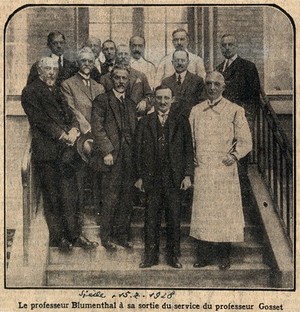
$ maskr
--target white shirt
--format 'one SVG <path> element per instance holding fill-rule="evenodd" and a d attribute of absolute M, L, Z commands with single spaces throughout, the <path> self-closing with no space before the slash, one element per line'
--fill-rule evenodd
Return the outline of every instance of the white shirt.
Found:
<path fill-rule="evenodd" d="M 163 79 L 170 76 L 174 74 L 175 70 L 173 65 L 172 62 L 172 58 L 174 51 L 173 52 L 162 58 L 159 64 L 156 72 L 155 81 L 155 86 L 156 86 L 160 85 Z M 203 59 L 196 55 L 188 51 L 187 51 L 189 55 L 189 64 L 187 69 L 188 71 L 201 77 L 204 79 L 205 77 L 205 69 Z"/>
<path fill-rule="evenodd" d="M 154 87 L 155 76 L 156 70 L 155 65 L 141 57 L 142 58 L 138 59 L 131 58 L 131 67 L 145 74 L 147 78 L 149 84 L 151 88 L 155 88 Z"/>
<path fill-rule="evenodd" d="M 125 99 L 125 92 L 121 93 L 117 91 L 113 88 L 114 89 L 112 89 L 114 94 L 119 101 L 122 102 L 121 99 L 122 96 L 124 101 Z"/>
<path fill-rule="evenodd" d="M 165 123 L 168 117 L 170 109 L 169 111 L 168 109 L 168 111 L 164 113 L 158 110 L 157 113 L 158 113 L 158 117 L 162 125 L 162 127 Z"/>

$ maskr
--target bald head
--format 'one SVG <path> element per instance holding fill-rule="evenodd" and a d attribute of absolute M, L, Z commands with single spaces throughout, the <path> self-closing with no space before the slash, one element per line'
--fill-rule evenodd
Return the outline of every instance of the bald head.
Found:
<path fill-rule="evenodd" d="M 205 80 L 205 86 L 208 98 L 212 101 L 218 99 L 222 94 L 225 88 L 225 80 L 222 74 L 216 71 L 215 71 L 207 74 Z"/>

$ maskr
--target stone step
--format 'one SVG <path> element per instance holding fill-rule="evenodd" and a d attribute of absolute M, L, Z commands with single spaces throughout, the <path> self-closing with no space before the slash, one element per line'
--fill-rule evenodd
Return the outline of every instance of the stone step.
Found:
<path fill-rule="evenodd" d="M 80 263 L 83 261 L 87 263 L 94 264 L 95 261 L 101 263 L 101 259 L 105 259 L 109 253 L 100 245 L 96 250 L 92 251 L 86 251 L 81 248 L 75 248 L 70 252 L 66 253 L 60 252 L 58 248 L 52 247 L 50 249 L 48 262 L 49 264 Z M 262 246 L 254 244 L 242 243 L 236 243 L 232 245 L 231 258 L 233 263 L 263 263 L 263 251 Z M 187 259 L 191 263 L 195 262 L 195 246 L 192 244 L 188 245 L 182 242 L 181 247 L 181 257 Z M 141 242 L 137 243 L 135 242 L 133 250 L 128 251 L 118 245 L 116 253 L 121 255 L 125 252 L 134 253 L 139 257 L 140 261 L 143 258 L 144 246 Z M 165 252 L 164 244 L 161 244 L 160 253 L 164 258 Z M 217 258 L 217 253 L 213 257 Z"/>
<path fill-rule="evenodd" d="M 119 250 L 113 254 L 100 249 L 88 252 L 76 250 L 64 256 L 64 263 L 56 264 L 49 264 L 46 271 L 47 286 L 68 286 L 131 287 L 181 287 L 222 288 L 226 287 L 243 288 L 259 288 L 270 287 L 270 271 L 268 267 L 261 263 L 255 263 L 233 262 L 229 270 L 225 271 L 220 271 L 216 263 L 200 269 L 196 269 L 192 267 L 193 262 L 190 257 L 180 257 L 183 268 L 179 270 L 168 266 L 163 256 L 161 256 L 159 265 L 144 269 L 140 269 L 138 266 L 141 260 L 141 256 L 140 252 L 135 250 L 130 252 L 126 250 Z M 66 260 L 74 258 L 73 252 L 80 261 L 75 263 L 69 262 Z M 52 249 L 51 255 L 55 254 Z"/>
<path fill-rule="evenodd" d="M 262 236 L 261 229 L 257 226 L 246 224 L 244 230 L 244 238 L 246 242 L 262 242 Z M 85 217 L 84 225 L 83 228 L 85 232 L 92 232 L 98 235 L 100 230 L 100 226 L 96 223 L 95 219 L 89 217 Z M 131 234 L 133 238 L 138 238 L 142 239 L 144 236 L 144 226 L 143 222 L 136 222 L 131 224 Z M 181 236 L 189 236 L 190 228 L 190 224 L 186 222 L 181 222 Z M 162 223 L 161 230 L 161 235 L 164 236 L 166 231 L 165 225 L 166 224 Z"/>

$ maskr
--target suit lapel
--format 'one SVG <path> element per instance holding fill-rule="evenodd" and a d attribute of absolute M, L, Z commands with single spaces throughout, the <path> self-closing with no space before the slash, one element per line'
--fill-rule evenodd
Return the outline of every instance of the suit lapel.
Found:
<path fill-rule="evenodd" d="M 181 86 L 181 94 L 183 95 L 185 93 L 186 89 L 189 85 L 190 88 L 192 86 L 190 86 L 191 74 L 187 71 L 185 78 Z"/>
<path fill-rule="evenodd" d="M 121 122 L 121 118 L 120 114 L 119 101 L 115 96 L 112 90 L 108 94 L 108 102 L 112 110 L 116 120 L 117 126 L 118 126 L 120 130 L 122 125 Z"/>
<path fill-rule="evenodd" d="M 158 121 L 157 113 L 155 112 L 153 113 L 148 117 L 150 118 L 149 123 L 150 128 L 155 141 L 156 143 L 157 137 L 157 119 Z"/>
<path fill-rule="evenodd" d="M 176 126 L 176 121 L 175 117 L 171 111 L 170 112 L 168 117 L 169 121 L 169 143 L 171 143 L 175 130 Z"/>

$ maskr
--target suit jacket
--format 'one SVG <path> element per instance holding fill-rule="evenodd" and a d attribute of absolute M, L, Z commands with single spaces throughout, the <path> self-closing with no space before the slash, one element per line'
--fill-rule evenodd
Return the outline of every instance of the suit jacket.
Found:
<path fill-rule="evenodd" d="M 58 76 L 56 81 L 56 85 L 59 86 L 61 85 L 62 81 L 63 81 L 69 78 L 75 74 L 78 70 L 78 68 L 75 63 L 68 60 L 64 58 L 63 61 L 63 66 L 61 70 L 59 71 Z M 38 62 L 36 62 L 32 65 L 27 81 L 27 86 L 35 80 L 39 78 L 38 71 Z"/>
<path fill-rule="evenodd" d="M 176 111 L 177 114 L 182 114 L 188 118 L 191 110 L 193 106 L 203 101 L 204 99 L 203 91 L 204 87 L 203 79 L 200 77 L 187 71 L 185 78 L 183 82 L 180 86 L 177 84 L 175 72 L 172 76 L 166 78 L 162 80 L 162 85 L 169 87 L 173 92 L 174 97 L 175 95 L 175 101 L 172 105 L 172 110 Z"/>
<path fill-rule="evenodd" d="M 79 127 L 75 117 L 64 100 L 59 88 L 55 87 L 53 91 L 51 92 L 45 83 L 39 79 L 37 79 L 22 90 L 21 103 L 24 110 L 27 115 L 32 134 L 32 148 L 33 158 L 40 161 L 56 160 L 60 155 L 61 151 L 66 147 L 59 139 L 64 132 L 68 132 L 73 127 Z"/>
<path fill-rule="evenodd" d="M 152 94 L 152 92 L 145 74 L 142 73 L 132 68 L 130 70 L 129 80 L 129 84 L 128 87 L 126 91 L 126 96 L 130 98 L 135 104 L 137 104 L 147 96 Z M 111 75 L 112 74 L 108 73 L 104 75 L 103 75 L 100 80 L 101 83 L 104 87 L 106 91 L 110 91 L 113 87 L 113 83 L 111 79 Z"/>
<path fill-rule="evenodd" d="M 217 70 L 222 73 L 225 79 L 225 89 L 223 93 L 223 96 L 232 102 L 236 103 L 243 107 L 246 111 L 246 115 L 255 115 L 258 105 L 260 97 L 260 82 L 258 72 L 256 68 L 255 64 L 238 56 L 227 68 L 223 73 L 223 69 L 225 60 L 217 66 Z"/>
<path fill-rule="evenodd" d="M 143 117 L 139 122 L 136 133 L 136 153 L 135 151 L 138 177 L 143 179 L 143 184 L 146 191 L 157 185 L 156 178 L 160 173 L 157 168 L 159 168 L 158 163 L 158 139 L 157 126 L 160 121 L 159 120 L 156 111 Z M 188 119 L 181 115 L 170 112 L 168 117 L 169 127 L 169 136 L 167 139 L 169 143 L 170 166 L 172 170 L 172 176 L 174 184 L 179 189 L 184 176 L 193 176 L 194 167 L 193 164 L 193 151 L 191 131 Z"/>
<path fill-rule="evenodd" d="M 112 153 L 114 161 L 117 161 L 120 151 L 122 136 L 121 129 L 121 125 L 120 102 L 115 96 L 112 90 L 106 93 L 98 95 L 93 102 L 91 121 L 92 133 L 94 137 L 94 144 L 90 163 L 93 168 L 98 171 L 109 171 L 110 167 L 105 165 L 103 159 L 107 154 Z M 135 110 L 135 103 L 125 97 L 125 104 L 128 109 L 131 133 L 131 137 L 134 137 L 136 123 Z"/>
<path fill-rule="evenodd" d="M 91 86 L 89 87 L 85 86 L 82 80 L 82 78 L 78 73 L 61 83 L 61 88 L 62 92 L 68 104 L 75 115 L 79 123 L 81 132 L 86 133 L 91 130 L 90 123 L 91 119 L 92 101 L 100 94 L 104 93 L 105 91 L 103 86 L 92 79 L 90 79 Z"/>

